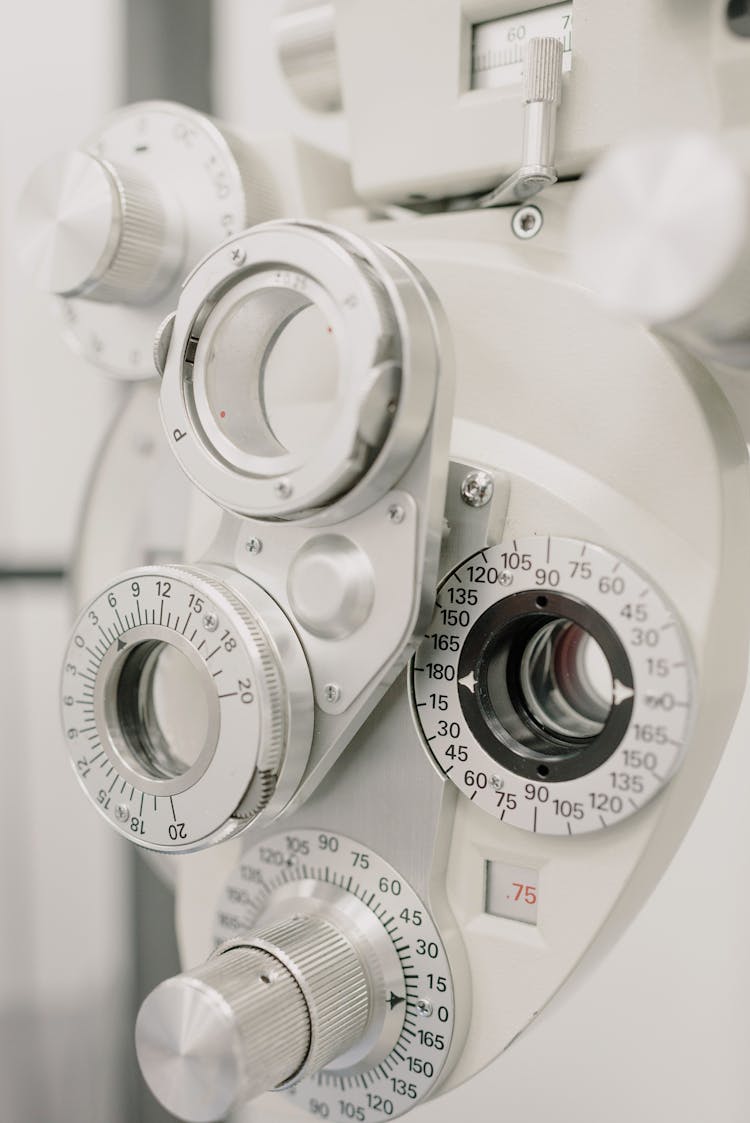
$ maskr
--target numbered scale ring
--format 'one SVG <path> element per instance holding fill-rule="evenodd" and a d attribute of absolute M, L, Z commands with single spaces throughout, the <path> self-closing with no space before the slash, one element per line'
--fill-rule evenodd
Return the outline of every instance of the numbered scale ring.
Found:
<path fill-rule="evenodd" d="M 217 948 L 227 947 L 227 940 L 239 944 L 264 925 L 288 922 L 290 918 L 305 916 L 324 920 L 345 933 L 365 965 L 370 982 L 370 1012 L 361 1039 L 322 1069 L 308 1074 L 305 1066 L 285 1087 L 297 1105 L 312 1114 L 338 1123 L 372 1121 L 399 1116 L 430 1094 L 439 1081 L 449 1055 L 454 1025 L 453 981 L 446 953 L 435 923 L 416 893 L 394 868 L 367 847 L 343 835 L 316 829 L 296 829 L 264 839 L 245 852 L 226 884 L 216 909 L 214 931 Z"/>
<path fill-rule="evenodd" d="M 312 735 L 312 692 L 305 657 L 293 628 L 271 597 L 251 581 L 215 566 L 211 571 L 177 567 L 146 567 L 122 575 L 87 606 L 78 618 L 65 658 L 62 680 L 62 717 L 64 733 L 76 775 L 95 806 L 120 833 L 147 849 L 195 850 L 238 832 L 263 813 L 277 814 L 292 795 L 306 764 Z"/>
<path fill-rule="evenodd" d="M 671 606 L 647 578 L 624 560 L 602 548 L 580 540 L 535 536 L 501 543 L 478 552 L 450 573 L 440 588 L 432 624 L 412 664 L 412 694 L 418 723 L 436 764 L 473 802 L 505 823 L 542 834 L 581 834 L 618 823 L 640 809 L 662 789 L 680 763 L 688 742 L 693 706 L 693 665 L 687 639 Z"/>

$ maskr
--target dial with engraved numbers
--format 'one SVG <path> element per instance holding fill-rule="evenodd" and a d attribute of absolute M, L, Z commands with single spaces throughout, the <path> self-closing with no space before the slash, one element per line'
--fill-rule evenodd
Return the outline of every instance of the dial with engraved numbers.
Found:
<path fill-rule="evenodd" d="M 62 680 L 62 725 L 77 778 L 96 807 L 119 832 L 145 848 L 174 851 L 199 849 L 244 828 L 264 811 L 277 813 L 289 799 L 306 764 L 312 733 L 312 695 L 306 661 L 292 626 L 270 596 L 251 581 L 217 567 L 211 571 L 176 567 L 146 567 L 121 576 L 82 610 L 65 656 Z"/>
<path fill-rule="evenodd" d="M 344 1123 L 348 1120 L 371 1121 L 398 1116 L 429 1095 L 441 1075 L 451 1047 L 454 1018 L 453 984 L 449 963 L 437 927 L 417 894 L 394 868 L 366 846 L 340 834 L 319 829 L 294 829 L 262 840 L 246 851 L 227 881 L 216 908 L 214 935 L 218 946 L 229 940 L 239 944 L 258 928 L 301 915 L 325 919 L 345 933 L 360 956 L 370 979 L 371 992 L 369 1017 L 359 1040 L 319 1071 L 305 1072 L 287 1088 L 297 1105 L 315 1115 Z"/>
<path fill-rule="evenodd" d="M 461 563 L 441 584 L 431 626 L 412 664 L 411 683 L 417 721 L 436 764 L 470 800 L 506 824 L 545 834 L 576 834 L 612 826 L 636 812 L 662 789 L 680 763 L 688 742 L 693 706 L 693 664 L 687 639 L 672 606 L 645 576 L 623 559 L 591 543 L 560 537 L 534 536 L 489 546 Z"/>
<path fill-rule="evenodd" d="M 17 223 L 20 259 L 39 288 L 59 298 L 67 338 L 84 356 L 111 374 L 127 379 L 147 378 L 155 373 L 151 347 L 158 325 L 175 308 L 184 276 L 209 250 L 244 227 L 246 219 L 246 196 L 239 145 L 227 132 L 205 116 L 179 104 L 155 101 L 130 105 L 111 116 L 85 149 L 51 157 L 31 174 L 20 202 Z"/>

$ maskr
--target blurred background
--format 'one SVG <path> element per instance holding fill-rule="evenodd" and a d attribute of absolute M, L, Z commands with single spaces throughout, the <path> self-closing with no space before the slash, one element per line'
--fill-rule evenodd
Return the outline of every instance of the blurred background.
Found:
<path fill-rule="evenodd" d="M 113 108 L 146 97 L 176 99 L 246 128 L 291 128 L 331 151 L 346 152 L 344 121 L 304 113 L 285 91 L 269 34 L 275 0 L 48 0 L 42 5 L 8 4 L 0 85 L 3 108 L 0 194 L 0 629 L 5 640 L 0 681 L 6 767 L 0 792 L 0 1118 L 9 1123 L 153 1123 L 167 1119 L 140 1080 L 132 1045 L 132 1027 L 141 995 L 177 968 L 170 888 L 81 800 L 61 744 L 56 706 L 59 668 L 72 608 L 67 580 L 75 552 L 79 513 L 102 441 L 128 392 L 76 357 L 61 340 L 50 304 L 18 273 L 13 248 L 14 208 L 30 169 L 53 152 L 78 146 Z M 586 1123 L 672 1120 L 740 1123 L 750 1118 L 750 953 L 750 823 L 745 810 L 750 789 L 745 761 L 750 733 L 750 709 L 746 706 L 708 798 L 677 858 L 648 906 L 604 964 L 565 994 L 527 1035 L 467 1089 L 451 1094 L 454 1108 L 480 1118 Z"/>

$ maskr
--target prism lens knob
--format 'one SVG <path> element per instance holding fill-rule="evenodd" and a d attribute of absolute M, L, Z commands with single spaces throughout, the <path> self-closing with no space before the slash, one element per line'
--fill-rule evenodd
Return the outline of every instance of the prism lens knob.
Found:
<path fill-rule="evenodd" d="M 87 606 L 79 618 L 65 658 L 62 692 L 63 725 L 74 769 L 87 794 L 114 827 L 145 848 L 172 851 L 199 849 L 239 831 L 261 816 L 277 814 L 293 795 L 306 764 L 312 737 L 312 690 L 304 654 L 293 628 L 271 597 L 250 581 L 233 572 L 225 583 L 222 570 L 193 570 L 186 567 L 152 567 L 124 574 Z"/>
<path fill-rule="evenodd" d="M 136 1051 L 145 1078 L 155 1096 L 171 1113 L 194 1123 L 220 1119 L 237 1104 L 316 1072 L 357 1043 L 365 1033 L 370 1013 L 370 981 L 362 961 L 350 940 L 332 923 L 317 916 L 294 916 L 253 937 L 224 946 L 203 966 L 160 984 L 143 1003 L 136 1024 Z"/>
<path fill-rule="evenodd" d="M 256 518 L 296 519 L 337 503 L 338 513 L 351 515 L 373 505 L 401 477 L 416 455 L 435 407 L 439 372 L 446 362 L 435 328 L 438 313 L 428 285 L 409 264 L 386 248 L 334 227 L 289 221 L 260 224 L 208 255 L 185 281 L 166 350 L 160 402 L 165 431 L 182 469 L 199 488 L 226 509 Z"/>

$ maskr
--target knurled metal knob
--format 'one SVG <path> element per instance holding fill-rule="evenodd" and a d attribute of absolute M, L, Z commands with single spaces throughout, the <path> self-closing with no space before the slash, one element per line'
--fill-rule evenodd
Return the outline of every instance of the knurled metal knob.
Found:
<path fill-rule="evenodd" d="M 116 303 L 145 304 L 153 301 L 171 286 L 183 255 L 181 223 L 177 206 L 166 207 L 157 186 L 135 170 L 114 165 L 88 152 L 74 151 L 51 158 L 36 169 L 27 182 L 18 210 L 19 253 L 22 261 L 38 287 L 49 294 Z"/>
<path fill-rule="evenodd" d="M 331 0 L 287 0 L 274 23 L 279 61 L 283 72 L 294 94 L 308 108 L 321 112 L 340 110 L 342 102 L 335 36 L 335 8 Z"/>
<path fill-rule="evenodd" d="M 750 336 L 750 305 L 746 296 L 750 282 L 750 181 L 725 145 L 710 135 L 689 132 L 645 135 L 614 148 L 596 165 L 579 188 L 572 208 L 569 232 L 572 275 L 606 306 L 685 339 L 703 354 L 731 363 L 740 355 L 746 363 Z"/>
<path fill-rule="evenodd" d="M 371 1008 L 371 985 L 363 962 L 351 942 L 335 925 L 317 916 L 294 916 L 261 933 L 222 947 L 205 965 L 160 984 L 143 1003 L 136 1024 L 136 1048 L 143 1075 L 156 1098 L 171 1112 L 190 1123 L 206 1123 L 223 1118 L 232 1107 L 265 1092 L 294 1082 L 323 1068 L 364 1036 Z"/>

